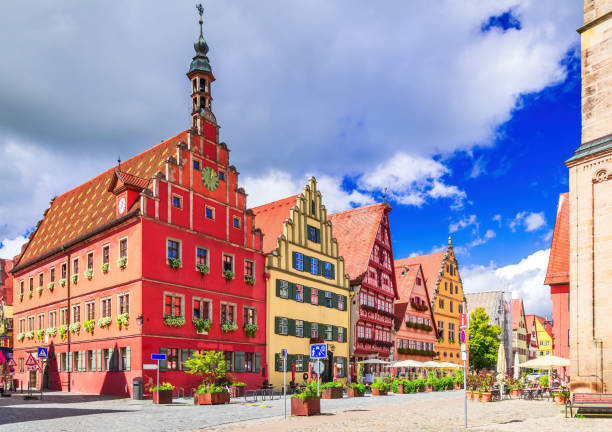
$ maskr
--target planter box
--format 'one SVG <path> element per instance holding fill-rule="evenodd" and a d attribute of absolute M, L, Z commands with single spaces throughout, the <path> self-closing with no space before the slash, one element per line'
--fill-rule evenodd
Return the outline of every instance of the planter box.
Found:
<path fill-rule="evenodd" d="M 218 393 L 214 393 L 194 394 L 194 405 L 209 405 L 222 404 L 229 403 L 230 397 L 228 392 L 222 392 Z"/>
<path fill-rule="evenodd" d="M 297 397 L 291 397 L 291 415 L 306 416 L 320 414 L 320 398 L 308 398 L 303 402 Z"/>
<path fill-rule="evenodd" d="M 404 389 L 403 384 L 399 385 L 398 384 L 397 390 L 397 394 L 404 394 Z"/>
<path fill-rule="evenodd" d="M 489 392 L 484 392 L 486 393 L 482 393 L 482 395 L 480 397 L 480 401 L 483 402 L 488 402 L 490 401 L 491 393 Z"/>
<path fill-rule="evenodd" d="M 386 390 L 385 392 L 380 391 L 378 388 L 372 387 L 371 386 L 372 395 L 377 396 L 383 396 L 387 395 L 387 394 Z"/>
<path fill-rule="evenodd" d="M 350 397 L 364 397 L 364 394 L 357 391 L 357 389 L 349 388 L 347 390 L 347 396 Z"/>
<path fill-rule="evenodd" d="M 343 389 L 341 388 L 325 388 L 322 393 L 323 400 L 324 399 L 341 399 L 343 396 Z"/>
<path fill-rule="evenodd" d="M 171 390 L 159 390 L 159 392 L 155 391 L 152 392 L 153 403 L 156 404 L 172 404 L 172 395 L 173 391 Z M 158 401 L 157 394 L 158 392 L 159 394 L 159 399 Z"/>
<path fill-rule="evenodd" d="M 246 386 L 241 386 L 235 387 L 237 386 L 230 386 L 231 389 L 233 397 L 240 397 L 244 396 L 245 392 Z"/>
<path fill-rule="evenodd" d="M 520 390 L 518 389 L 513 389 L 511 392 L 511 397 L 515 397 L 515 398 L 519 397 L 520 393 Z"/>

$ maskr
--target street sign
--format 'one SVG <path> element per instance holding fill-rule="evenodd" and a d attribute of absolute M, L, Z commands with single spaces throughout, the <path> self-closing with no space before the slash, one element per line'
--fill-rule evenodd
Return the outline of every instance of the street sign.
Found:
<path fill-rule="evenodd" d="M 287 349 L 281 349 L 281 357 L 286 358 L 287 356 Z"/>
<path fill-rule="evenodd" d="M 323 374 L 325 367 L 324 363 L 318 362 L 317 362 L 313 364 L 313 372 L 319 375 Z"/>
<path fill-rule="evenodd" d="M 463 343 L 461 345 L 461 350 L 462 352 L 466 352 L 466 345 L 467 344 Z"/>
<path fill-rule="evenodd" d="M 44 359 L 48 358 L 48 348 L 40 347 L 38 348 L 37 357 L 40 358 Z"/>
<path fill-rule="evenodd" d="M 463 314 L 460 314 L 460 324 L 459 328 L 461 329 L 465 329 L 468 327 L 467 324 L 467 316 L 465 313 L 461 313 Z"/>
<path fill-rule="evenodd" d="M 167 355 L 165 354 L 151 354 L 151 359 L 154 360 L 167 360 Z"/>
<path fill-rule="evenodd" d="M 13 367 L 17 365 L 16 364 L 13 358 L 10 358 L 7 363 L 8 368 L 9 367 Z"/>
<path fill-rule="evenodd" d="M 327 358 L 327 344 L 323 343 L 319 344 L 311 344 L 310 347 L 310 358 Z"/>
<path fill-rule="evenodd" d="M 460 333 L 460 342 L 462 345 L 466 343 L 466 339 L 465 330 L 461 330 Z"/>
<path fill-rule="evenodd" d="M 31 352 L 30 354 L 29 352 L 28 357 L 25 363 L 26 366 L 38 366 L 38 362 L 34 358 Z"/>
<path fill-rule="evenodd" d="M 143 364 L 143 370 L 157 370 L 157 364 Z"/>

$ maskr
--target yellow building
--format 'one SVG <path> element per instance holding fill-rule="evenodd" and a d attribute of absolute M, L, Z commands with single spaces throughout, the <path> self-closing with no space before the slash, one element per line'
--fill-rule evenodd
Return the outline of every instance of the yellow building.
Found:
<path fill-rule="evenodd" d="M 418 264 L 422 266 L 426 286 L 433 305 L 433 310 L 438 339 L 435 348 L 437 355 L 436 360 L 462 364 L 459 336 L 460 315 L 463 311 L 463 303 L 465 299 L 457 261 L 454 254 L 451 238 L 449 236 L 447 249 L 443 251 L 432 254 L 396 260 L 395 267 L 407 265 Z"/>
<path fill-rule="evenodd" d="M 349 279 L 345 272 L 344 260 L 339 254 L 337 241 L 333 238 L 332 225 L 327 219 L 327 213 L 322 201 L 321 193 L 316 189 L 316 180 L 311 178 L 302 193 L 252 209 L 256 216 L 256 225 L 264 232 L 264 251 L 268 253 L 266 264 L 267 290 L 267 312 L 266 319 L 267 357 L 270 368 L 268 375 L 270 384 L 281 387 L 283 382 L 281 349 L 286 349 L 288 353 L 287 384 L 291 379 L 291 364 L 295 369 L 296 383 L 303 383 L 303 377 L 308 371 L 310 344 L 316 341 L 326 342 L 328 346 L 328 358 L 322 362 L 325 366 L 322 376 L 323 381 L 332 381 L 336 368 L 336 376 L 342 380 L 346 379 L 349 353 Z"/>
<path fill-rule="evenodd" d="M 536 315 L 535 318 L 536 329 L 537 333 L 538 347 L 537 357 L 553 355 L 553 344 L 552 329 L 545 319 L 541 317 Z"/>

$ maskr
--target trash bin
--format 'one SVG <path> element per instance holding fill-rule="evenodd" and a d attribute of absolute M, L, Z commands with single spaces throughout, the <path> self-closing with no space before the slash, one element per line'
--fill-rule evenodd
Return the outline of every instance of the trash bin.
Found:
<path fill-rule="evenodd" d="M 136 400 L 142 400 L 143 398 L 143 380 L 141 377 L 137 377 L 133 379 L 133 386 L 132 390 L 133 394 L 133 399 Z"/>

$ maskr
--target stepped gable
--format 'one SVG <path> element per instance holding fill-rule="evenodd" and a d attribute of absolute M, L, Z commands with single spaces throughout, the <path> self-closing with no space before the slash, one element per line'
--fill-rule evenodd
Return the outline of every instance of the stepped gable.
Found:
<path fill-rule="evenodd" d="M 116 218 L 115 207 L 115 195 L 108 191 L 110 183 L 117 180 L 115 174 L 118 167 L 113 167 L 83 184 L 55 198 L 52 202 L 43 219 L 31 235 L 30 240 L 20 258 L 19 263 L 21 265 L 31 262 L 58 247 L 112 221 Z M 166 171 L 164 165 L 166 160 L 174 155 L 176 146 L 180 139 L 184 137 L 185 131 L 165 141 L 126 161 L 121 163 L 120 180 L 125 184 L 133 184 L 144 188 L 157 173 Z M 127 211 L 130 212 L 140 207 L 139 199 Z"/>
<path fill-rule="evenodd" d="M 447 250 L 435 253 L 396 260 L 394 264 L 396 269 L 405 266 L 411 266 L 417 264 L 421 265 L 427 291 L 430 299 L 434 297 L 435 290 L 437 286 L 441 270 L 443 269 L 445 257 L 447 253 Z"/>
<path fill-rule="evenodd" d="M 283 232 L 284 227 L 283 222 L 290 217 L 290 210 L 296 205 L 296 201 L 300 195 L 298 194 L 266 204 L 256 207 L 251 209 L 255 215 L 256 225 L 263 233 L 263 252 L 268 253 L 276 249 L 278 245 L 278 238 Z"/>
<path fill-rule="evenodd" d="M 337 240 L 340 254 L 345 259 L 346 271 L 352 282 L 359 282 L 367 270 L 374 243 L 382 218 L 389 207 L 387 203 L 377 203 L 328 215 L 328 220 L 332 223 L 334 236 Z"/>
<path fill-rule="evenodd" d="M 569 284 L 569 260 L 570 256 L 569 237 L 569 193 L 563 193 L 559 195 L 559 200 L 555 225 L 553 233 L 548 265 L 547 272 L 544 284 L 548 285 Z"/>

